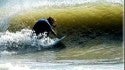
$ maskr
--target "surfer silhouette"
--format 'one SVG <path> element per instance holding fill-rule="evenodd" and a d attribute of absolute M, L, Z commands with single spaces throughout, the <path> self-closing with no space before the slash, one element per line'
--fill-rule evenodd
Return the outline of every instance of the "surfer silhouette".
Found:
<path fill-rule="evenodd" d="M 38 36 L 40 34 L 46 33 L 48 38 L 48 35 L 49 37 L 50 31 L 53 35 L 57 36 L 57 35 L 54 29 L 56 26 L 54 23 L 56 22 L 54 18 L 50 17 L 46 19 L 41 19 L 37 21 L 35 25 L 34 24 L 32 31 L 33 29 L 33 33 L 34 33 Z"/>

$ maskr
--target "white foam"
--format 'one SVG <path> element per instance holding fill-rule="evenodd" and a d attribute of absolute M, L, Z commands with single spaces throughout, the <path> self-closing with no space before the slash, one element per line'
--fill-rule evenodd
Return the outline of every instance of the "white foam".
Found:
<path fill-rule="evenodd" d="M 10 63 L 6 63 L 4 64 L 0 64 L 0 70 L 30 70 L 29 67 L 26 66 L 22 64 L 23 65 L 19 65 Z"/>
<path fill-rule="evenodd" d="M 1 56 L 5 56 L 9 55 L 18 54 L 16 52 L 12 51 L 10 52 L 5 50 L 1 52 L 0 53 Z"/>
<path fill-rule="evenodd" d="M 11 63 L 7 62 L 9 63 L 0 64 L 0 69 L 7 70 L 94 70 L 92 69 L 97 70 L 124 70 L 124 64 L 109 64 L 103 65 L 105 64 L 95 65 L 80 65 L 82 64 L 79 65 L 75 64 L 75 63 L 71 65 L 69 65 L 66 63 L 35 63 L 37 62 L 28 64 L 22 63 Z"/>
<path fill-rule="evenodd" d="M 6 50 L 7 47 L 12 47 L 21 48 L 27 46 L 31 46 L 38 47 L 39 51 L 41 48 L 39 47 L 46 48 L 47 48 L 54 44 L 58 39 L 56 38 L 52 39 L 49 37 L 44 37 L 47 35 L 40 35 L 43 37 L 41 39 L 37 39 L 37 36 L 33 35 L 32 37 L 32 30 L 28 29 L 23 29 L 20 31 L 18 31 L 14 33 L 12 32 L 7 31 L 3 33 L 0 33 L 0 50 Z"/>

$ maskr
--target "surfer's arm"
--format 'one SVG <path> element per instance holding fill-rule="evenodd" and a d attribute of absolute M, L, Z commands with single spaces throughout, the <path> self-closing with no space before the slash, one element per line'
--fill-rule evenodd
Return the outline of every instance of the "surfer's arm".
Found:
<path fill-rule="evenodd" d="M 55 29 L 51 29 L 53 34 L 57 37 L 57 33 L 53 30 Z"/>

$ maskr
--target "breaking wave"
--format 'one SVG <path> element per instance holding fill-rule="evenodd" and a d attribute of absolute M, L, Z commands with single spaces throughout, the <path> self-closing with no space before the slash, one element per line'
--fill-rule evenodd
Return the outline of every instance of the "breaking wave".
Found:
<path fill-rule="evenodd" d="M 53 39 L 49 37 L 45 37 L 46 35 L 47 34 L 43 34 L 37 37 L 36 35 L 32 35 L 32 30 L 27 29 L 23 29 L 20 31 L 18 31 L 14 33 L 12 32 L 7 31 L 5 32 L 1 32 L 0 35 L 0 51 L 4 51 L 4 53 L 8 53 L 4 50 L 11 51 L 23 51 L 21 50 L 25 51 L 23 50 L 32 51 L 41 50 L 42 48 L 47 49 L 45 48 L 50 48 L 54 47 L 54 43 L 55 45 L 59 40 L 60 39 L 56 38 Z M 40 39 L 37 38 L 40 37 L 42 36 L 42 38 Z"/>
<path fill-rule="evenodd" d="M 0 3 L 0 11 L 1 9 L 0 16 L 0 31 L 4 31 L 2 32 L 0 32 L 0 58 L 3 54 L 3 56 L 10 55 L 10 56 L 13 54 L 24 53 L 36 51 L 40 51 L 46 49 L 53 48 L 58 47 L 56 44 L 58 43 L 60 39 L 56 38 L 52 38 L 48 37 L 46 39 L 44 35 L 43 34 L 43 38 L 39 39 L 34 35 L 32 37 L 32 30 L 28 29 L 22 29 L 21 27 L 15 26 L 17 25 L 20 25 L 18 21 L 19 20 L 17 20 L 16 25 L 15 24 L 13 26 L 16 32 L 5 31 L 9 28 L 7 27 L 11 27 L 9 22 L 10 22 L 11 19 L 20 13 L 24 11 L 24 12 L 30 10 L 28 9 L 40 8 L 42 7 L 43 9 L 48 7 L 52 7 L 59 6 L 59 7 L 66 6 L 71 6 L 80 5 L 84 3 L 94 2 L 95 3 L 100 2 L 98 3 L 103 3 L 103 1 L 107 3 L 116 3 L 121 4 L 123 0 L 101 0 L 45 0 L 20 0 L 5 0 L 1 2 Z M 59 52 L 57 56 L 58 59 L 82 59 L 85 57 L 90 58 L 104 58 L 101 56 L 104 56 L 106 58 L 111 58 L 120 57 L 122 52 L 118 52 L 121 51 L 122 47 L 118 48 L 117 45 L 120 46 L 121 46 L 121 40 L 117 42 L 117 41 L 112 40 L 113 36 L 112 35 L 111 40 L 103 37 L 101 40 L 101 36 L 97 36 L 103 33 L 103 28 L 102 31 L 97 28 L 97 29 L 92 25 L 94 27 L 92 30 L 91 25 L 89 30 L 89 26 L 85 26 L 77 25 L 82 27 L 80 27 L 76 29 L 73 27 L 69 27 L 67 23 L 67 27 L 64 28 L 60 26 L 61 27 L 60 30 L 57 31 L 60 35 L 64 33 L 68 34 L 66 35 L 70 34 L 66 39 L 64 42 L 66 46 L 68 46 L 70 47 L 67 49 Z M 121 16 L 118 16 L 118 19 L 118 20 L 115 19 L 117 16 L 113 17 L 112 15 L 116 15 L 116 12 L 120 12 L 122 13 L 121 10 L 122 9 L 118 7 L 119 10 L 117 11 L 114 9 L 112 9 L 116 6 L 109 8 L 106 6 L 106 10 L 104 6 L 100 7 L 99 12 L 102 11 L 103 14 L 105 12 L 108 17 L 104 17 L 107 19 L 111 16 L 112 19 L 107 20 L 105 23 L 110 22 L 111 22 L 111 25 L 105 24 L 106 26 L 102 28 L 108 27 L 110 28 L 106 30 L 106 32 L 112 30 L 111 33 L 112 34 L 117 34 L 117 37 L 120 35 L 120 38 L 122 38 L 121 34 L 119 33 L 122 31 L 121 26 L 122 21 Z M 70 13 L 71 13 L 72 16 L 71 17 L 75 15 L 77 15 L 79 18 L 76 17 L 78 20 L 74 19 L 77 21 L 81 20 L 84 18 L 79 16 L 83 15 L 79 13 L 79 15 L 77 11 L 76 12 L 74 12 L 78 14 L 74 14 L 72 12 L 67 12 L 66 15 L 69 14 L 69 16 L 66 16 L 67 18 L 70 17 Z M 107 41 L 111 46 L 116 46 L 110 49 L 101 49 L 100 51 L 100 46 L 101 48 L 103 47 L 99 45 L 102 44 L 103 44 L 107 46 L 110 47 L 109 45 L 107 45 Z M 90 18 L 87 16 L 85 20 L 86 21 L 91 21 L 86 19 L 91 19 L 91 15 Z M 101 54 L 105 52 L 108 52 L 104 54 L 108 55 L 106 56 Z M 61 14 L 61 21 L 63 21 L 62 17 L 64 17 Z M 22 30 L 20 31 L 16 31 L 21 28 Z M 82 32 L 83 30 L 82 29 L 86 30 L 86 32 Z M 98 33 L 96 35 L 96 31 L 93 30 L 97 30 Z M 120 53 L 115 54 L 114 51 Z M 81 47 L 80 50 L 76 47 Z M 97 56 L 93 57 L 93 55 L 98 55 L 98 57 Z M 116 39 L 114 40 L 119 40 L 118 38 L 114 38 Z M 85 50 L 82 50 L 82 48 L 86 48 Z M 122 15 L 119 13 L 118 13 L 117 15 Z M 100 19 L 96 19 L 102 21 L 104 21 Z M 115 26 L 115 23 L 119 23 L 118 25 L 116 24 Z M 94 13 L 91 14 L 93 18 L 93 15 Z M 25 19 L 26 23 L 28 20 Z M 89 14 L 90 10 L 88 10 L 88 12 Z M 108 36 L 108 34 L 104 34 L 107 36 Z M 90 48 L 89 50 L 89 47 L 92 47 L 92 49 Z M 111 56 L 112 52 L 114 54 Z M 111 9 L 111 12 L 108 11 L 110 11 L 109 9 Z M 87 12 L 87 11 L 82 10 L 85 12 Z M 31 25 L 26 25 L 29 26 L 33 26 Z M 61 10 L 58 12 L 62 11 L 64 10 Z M 91 12 L 95 12 L 97 11 L 93 11 Z M 117 20 L 115 21 L 111 21 L 113 20 Z M 100 25 L 98 26 L 102 26 L 104 25 Z M 97 45 L 95 46 L 93 47 L 93 45 Z M 98 48 L 97 50 L 96 48 L 96 46 Z M 95 47 L 94 52 L 93 49 Z M 31 57 L 35 57 L 33 56 L 31 55 Z M 83 46 L 87 46 L 87 49 L 86 47 Z M 96 51 L 98 52 L 95 52 L 95 48 Z M 102 10 L 103 8 L 104 10 L 104 11 Z M 66 14 L 64 13 L 63 13 L 64 15 Z M 64 20 L 64 21 L 68 22 L 65 20 Z M 81 33 L 80 30 L 81 30 L 82 30 Z M 70 48 L 71 45 L 72 48 Z M 102 53 L 100 52 L 101 50 L 102 52 Z M 46 52 L 45 55 L 47 55 Z M 43 57 L 47 58 L 44 56 L 43 56 Z M 35 19 L 34 17 L 33 20 Z M 32 20 L 31 18 L 30 21 Z M 112 24 L 113 22 L 113 26 Z M 120 45 L 119 44 L 120 41 Z M 112 50 L 113 48 L 113 52 Z M 85 55 L 84 53 L 85 51 Z"/>
<path fill-rule="evenodd" d="M 9 0 L 1 0 L 0 3 L 0 11 L 1 9 L 0 14 L 0 31 L 6 31 L 9 26 L 9 22 L 11 20 L 9 20 L 10 18 L 18 13 L 20 13 L 22 11 L 31 9 L 36 8 L 40 8 L 41 6 L 43 10 L 44 9 L 50 7 L 63 7 L 72 6 L 79 5 L 87 3 L 115 3 L 123 5 L 123 0 L 100 0 L 102 1 L 98 0 L 11 0 L 13 1 Z"/>

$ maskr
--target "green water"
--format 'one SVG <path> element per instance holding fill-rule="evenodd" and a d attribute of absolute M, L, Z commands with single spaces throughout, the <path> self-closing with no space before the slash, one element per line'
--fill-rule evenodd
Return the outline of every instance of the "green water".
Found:
<path fill-rule="evenodd" d="M 59 37 L 67 35 L 66 36 L 66 37 L 62 42 L 66 47 L 66 48 L 52 52 L 54 53 L 54 59 L 58 60 L 62 60 L 66 59 L 67 60 L 71 59 L 75 60 L 75 59 L 79 60 L 86 59 L 108 59 L 123 58 L 122 36 L 122 28 L 123 14 L 122 5 L 116 4 L 93 4 L 89 3 L 91 4 L 86 4 L 70 7 L 65 7 L 59 8 L 61 7 L 50 8 L 44 9 L 40 8 L 28 10 L 25 10 L 18 13 L 11 18 L 9 23 L 10 25 L 8 29 L 8 30 L 13 32 L 18 31 L 19 31 L 24 28 L 27 28 L 32 29 L 33 26 L 38 19 L 42 18 L 46 18 L 50 16 L 54 17 L 57 21 L 56 23 L 57 25 L 56 31 Z M 41 55 L 42 58 L 42 52 L 38 52 L 39 56 Z M 37 56 L 36 54 L 33 56 Z"/>

